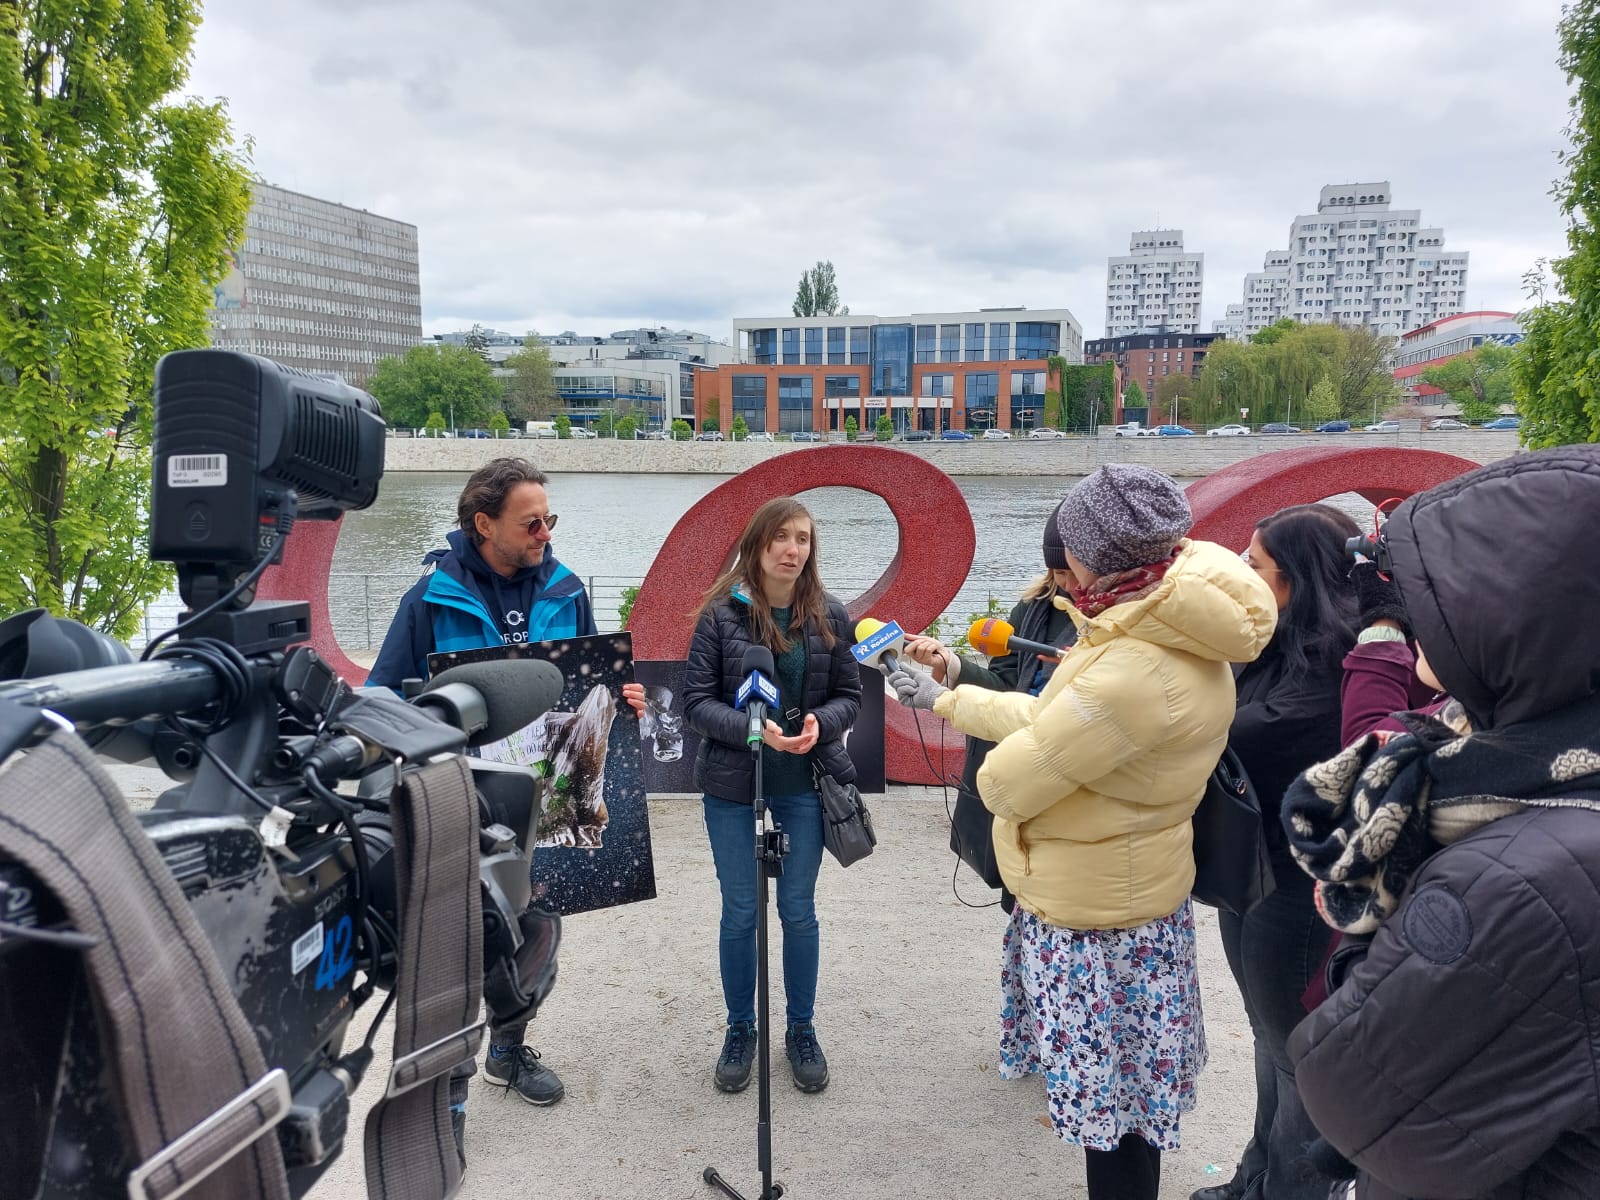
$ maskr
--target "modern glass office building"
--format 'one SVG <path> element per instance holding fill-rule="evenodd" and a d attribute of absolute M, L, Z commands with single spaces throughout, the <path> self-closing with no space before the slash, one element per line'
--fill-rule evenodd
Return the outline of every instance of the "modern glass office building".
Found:
<path fill-rule="evenodd" d="M 1082 327 L 1068 309 L 996 308 L 967 312 L 928 313 L 897 317 L 854 315 L 808 318 L 744 318 L 734 321 L 734 344 L 739 361 L 696 373 L 701 420 L 713 410 L 725 429 L 740 415 L 753 432 L 838 431 L 852 414 L 864 431 L 888 414 L 897 431 L 995 428 L 1024 431 L 1042 421 L 1049 358 L 1060 356 L 1070 363 L 1083 362 Z"/>

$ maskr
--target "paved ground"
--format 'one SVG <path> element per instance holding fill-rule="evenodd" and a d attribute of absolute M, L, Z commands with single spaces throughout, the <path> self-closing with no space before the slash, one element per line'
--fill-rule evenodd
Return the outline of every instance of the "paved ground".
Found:
<path fill-rule="evenodd" d="M 872 803 L 881 845 L 872 857 L 845 871 L 826 859 L 818 890 L 823 942 L 817 1025 L 834 1077 L 824 1094 L 803 1096 L 793 1088 L 778 1036 L 773 1088 L 775 1175 L 794 1197 L 957 1197 L 961 1200 L 1083 1198 L 1082 1155 L 1049 1132 L 1041 1082 L 1000 1080 L 995 1066 L 999 951 L 1004 919 L 999 908 L 965 908 L 952 892 L 945 807 L 938 790 L 896 786 Z M 759 1192 L 755 1140 L 756 1088 L 734 1097 L 715 1092 L 710 1080 L 724 1021 L 716 965 L 717 889 L 696 799 L 656 798 L 650 808 L 659 897 L 647 903 L 573 917 L 566 925 L 559 982 L 529 1036 L 566 1083 L 566 1100 L 541 1110 L 475 1082 L 469 1110 L 467 1200 L 716 1197 L 699 1174 L 711 1162 L 752 1198 Z M 1164 1157 L 1162 1200 L 1178 1200 L 1228 1174 L 1254 1113 L 1249 1034 L 1218 940 L 1214 913 L 1200 909 L 1200 950 L 1210 1065 L 1202 1078 L 1199 1110 L 1184 1122 L 1184 1149 Z M 362 1198 L 360 1124 L 388 1065 L 376 1063 L 360 1093 L 347 1151 L 312 1195 L 315 1200 Z M 992 897 L 963 869 L 959 883 L 964 898 L 981 904 Z M 123 768 L 124 785 L 135 790 L 149 775 Z M 781 991 L 774 974 L 775 1006 L 781 1017 Z"/>

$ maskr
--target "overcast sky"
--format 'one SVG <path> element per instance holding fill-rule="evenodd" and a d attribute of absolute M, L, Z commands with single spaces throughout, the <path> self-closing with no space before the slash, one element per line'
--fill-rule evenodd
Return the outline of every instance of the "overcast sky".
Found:
<path fill-rule="evenodd" d="M 801 269 L 830 258 L 852 311 L 885 315 L 1009 305 L 1071 308 L 1090 338 L 1103 332 L 1105 265 L 1137 228 L 1177 227 L 1206 258 L 1203 330 L 1240 296 L 1242 281 L 1329 183 L 1389 180 L 1394 203 L 1445 229 L 1447 248 L 1469 250 L 1468 308 L 1521 308 L 1521 275 L 1540 257 L 1563 252 L 1563 222 L 1548 193 L 1558 168 L 1568 89 L 1555 64 L 1559 0 L 1346 0 L 978 0 L 749 2 L 596 0 L 560 6 L 503 0 L 209 0 L 196 49 L 192 91 L 228 98 L 236 135 L 254 139 L 254 167 L 269 182 L 413 223 L 419 228 L 424 326 L 430 334 L 472 325 L 595 334 L 641 324 L 686 326 L 728 338 L 732 317 L 787 314 Z"/>

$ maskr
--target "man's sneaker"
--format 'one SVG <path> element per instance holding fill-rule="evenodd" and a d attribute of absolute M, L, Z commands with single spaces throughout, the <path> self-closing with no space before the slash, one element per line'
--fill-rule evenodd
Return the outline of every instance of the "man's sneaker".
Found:
<path fill-rule="evenodd" d="M 715 1086 L 722 1091 L 732 1093 L 740 1092 L 748 1086 L 756 1053 L 756 1026 L 749 1022 L 739 1022 L 728 1025 L 724 1045 L 715 1067 Z"/>
<path fill-rule="evenodd" d="M 527 1045 L 519 1045 L 501 1054 L 495 1053 L 499 1048 L 492 1048 L 485 1062 L 485 1078 L 490 1085 L 509 1088 L 530 1104 L 541 1106 L 553 1105 L 564 1097 L 564 1086 L 553 1071 L 541 1063 L 539 1053 Z"/>
<path fill-rule="evenodd" d="M 785 1039 L 786 1054 L 790 1065 L 796 1087 L 803 1092 L 812 1093 L 824 1090 L 829 1082 L 827 1061 L 817 1040 L 812 1021 L 793 1023 L 788 1028 Z"/>

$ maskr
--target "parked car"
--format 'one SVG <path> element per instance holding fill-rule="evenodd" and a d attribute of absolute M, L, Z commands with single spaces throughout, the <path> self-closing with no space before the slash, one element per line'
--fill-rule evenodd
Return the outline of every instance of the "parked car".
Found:
<path fill-rule="evenodd" d="M 1276 422 L 1262 425 L 1260 432 L 1266 435 L 1282 435 L 1297 434 L 1301 432 L 1300 428 L 1281 422 Z"/>
<path fill-rule="evenodd" d="M 723 434 L 719 431 L 708 431 L 697 433 L 694 438 L 695 441 L 715 442 L 721 442 L 725 440 Z"/>
<path fill-rule="evenodd" d="M 790 436 L 791 441 L 800 442 L 820 442 L 825 440 L 825 436 L 821 431 L 813 430 L 802 430 L 793 432 Z"/>
<path fill-rule="evenodd" d="M 1052 427 L 1044 426 L 1030 430 L 1027 436 L 1033 440 L 1052 440 L 1063 439 L 1067 436 L 1062 430 Z"/>
<path fill-rule="evenodd" d="M 933 440 L 933 434 L 930 430 L 907 430 L 901 436 L 901 440 L 908 442 Z"/>
<path fill-rule="evenodd" d="M 943 431 L 940 436 L 940 440 L 955 441 L 959 441 L 974 440 L 974 435 L 964 430 L 951 428 Z"/>
<path fill-rule="evenodd" d="M 1520 429 L 1520 418 L 1515 416 L 1504 416 L 1486 423 L 1481 428 L 1488 430 L 1515 430 Z"/>
<path fill-rule="evenodd" d="M 1384 420 L 1364 427 L 1366 432 L 1390 433 L 1398 432 L 1400 428 L 1400 424 L 1398 420 Z"/>
<path fill-rule="evenodd" d="M 1443 417 L 1433 420 L 1427 427 L 1431 430 L 1458 430 L 1470 428 L 1466 423 L 1455 418 L 1449 417 Z"/>
<path fill-rule="evenodd" d="M 985 429 L 982 434 L 982 440 L 1011 440 L 1011 435 L 1009 431 L 998 429 Z"/>
<path fill-rule="evenodd" d="M 1350 421 L 1340 419 L 1322 423 L 1316 427 L 1316 432 L 1325 433 L 1338 433 L 1349 432 L 1352 427 Z"/>
<path fill-rule="evenodd" d="M 1150 435 L 1166 437 L 1171 436 L 1195 436 L 1194 431 L 1181 425 L 1163 424 L 1150 431 Z"/>
<path fill-rule="evenodd" d="M 1119 437 L 1129 436 L 1130 437 L 1141 436 L 1148 431 L 1144 430 L 1137 421 L 1114 425 L 1114 436 Z"/>
<path fill-rule="evenodd" d="M 596 439 L 598 435 L 595 431 L 587 428 L 574 426 L 569 430 L 571 438 L 581 440 Z"/>
<path fill-rule="evenodd" d="M 489 439 L 493 436 L 488 430 L 480 428 L 458 429 L 457 434 L 458 438 L 475 439 Z"/>
<path fill-rule="evenodd" d="M 1250 436 L 1250 430 L 1242 424 L 1233 423 L 1220 426 L 1207 431 L 1206 437 Z"/>

